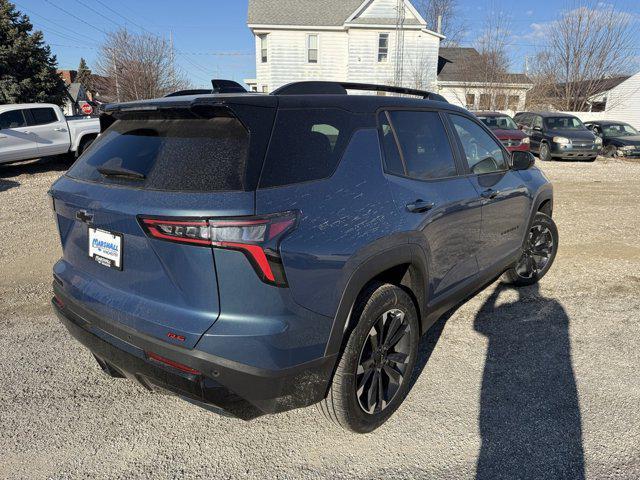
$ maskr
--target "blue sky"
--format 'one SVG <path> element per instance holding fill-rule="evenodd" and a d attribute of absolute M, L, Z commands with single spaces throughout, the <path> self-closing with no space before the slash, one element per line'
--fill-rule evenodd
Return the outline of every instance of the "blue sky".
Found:
<path fill-rule="evenodd" d="M 145 31 L 164 36 L 172 35 L 178 55 L 176 60 L 194 86 L 208 86 L 210 78 L 230 78 L 236 80 L 253 77 L 255 70 L 252 35 L 246 26 L 247 0 L 127 0 L 16 0 L 18 9 L 29 15 L 36 28 L 42 30 L 57 57 L 60 68 L 76 69 L 81 55 L 92 67 L 105 32 L 124 26 L 134 31 Z M 544 39 L 539 33 L 542 27 L 557 18 L 566 5 L 563 1 L 539 0 L 531 2 L 500 0 L 458 0 L 468 30 L 464 45 L 471 45 L 479 33 L 484 18 L 493 11 L 504 11 L 509 17 L 509 40 L 513 71 L 522 71 L 525 57 L 531 54 Z M 614 2 L 616 9 L 631 13 L 640 28 L 640 1 L 623 0 Z M 636 28 L 638 39 L 640 45 L 640 29 Z M 640 47 L 636 54 L 640 60 Z"/>

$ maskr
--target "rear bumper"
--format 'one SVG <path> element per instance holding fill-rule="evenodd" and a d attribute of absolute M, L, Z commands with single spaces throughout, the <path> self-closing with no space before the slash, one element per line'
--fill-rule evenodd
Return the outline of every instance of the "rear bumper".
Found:
<path fill-rule="evenodd" d="M 195 349 L 191 350 L 171 345 L 122 326 L 116 326 L 111 322 L 105 321 L 64 295 L 55 285 L 56 297 L 63 303 L 51 302 L 58 317 L 72 335 L 93 353 L 101 367 L 111 376 L 131 378 L 151 390 L 175 394 L 191 402 L 214 411 L 222 411 L 242 419 L 249 420 L 268 413 L 276 413 L 313 404 L 324 398 L 336 360 L 336 356 L 325 357 L 290 368 L 279 370 L 266 370 L 233 362 Z M 198 371 L 200 373 L 189 373 L 150 359 L 147 351 Z"/>

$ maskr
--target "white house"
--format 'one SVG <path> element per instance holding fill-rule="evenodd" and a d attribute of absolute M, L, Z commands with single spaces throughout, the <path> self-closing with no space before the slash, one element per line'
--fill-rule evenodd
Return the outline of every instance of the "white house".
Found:
<path fill-rule="evenodd" d="M 426 22 L 409 0 L 249 0 L 248 25 L 255 37 L 256 51 L 256 78 L 244 81 L 255 91 L 270 92 L 287 83 L 308 80 L 327 80 L 401 85 L 407 87 L 431 90 L 436 89 L 439 43 L 443 36 L 426 28 Z"/>
<path fill-rule="evenodd" d="M 532 81 L 525 75 L 520 73 L 499 74 L 492 76 L 485 73 L 481 67 L 483 60 L 478 51 L 473 48 L 450 47 L 440 49 L 440 67 L 438 77 L 438 93 L 446 98 L 449 102 L 471 110 L 506 110 L 515 111 L 524 110 L 527 92 L 533 87 Z"/>
<path fill-rule="evenodd" d="M 639 72 L 625 80 L 607 92 L 604 98 L 605 104 L 604 112 L 599 115 L 605 119 L 614 120 L 628 123 L 638 129 L 640 129 L 640 72 Z"/>

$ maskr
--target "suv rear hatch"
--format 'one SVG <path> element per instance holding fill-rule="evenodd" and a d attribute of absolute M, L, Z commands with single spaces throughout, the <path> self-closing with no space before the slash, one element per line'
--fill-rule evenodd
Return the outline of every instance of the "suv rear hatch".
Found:
<path fill-rule="evenodd" d="M 214 252 L 210 245 L 201 245 L 191 238 L 203 219 L 253 215 L 255 211 L 255 191 L 275 111 L 275 98 L 257 95 L 242 97 L 211 96 L 189 101 L 183 98 L 114 106 L 101 119 L 102 135 L 51 189 L 64 257 L 53 267 L 58 284 L 68 296 L 103 317 L 172 343 L 192 348 L 201 336 L 216 320 L 220 311 Z M 153 236 L 143 224 L 150 219 L 181 219 L 174 228 L 183 235 L 182 241 L 155 228 Z"/>

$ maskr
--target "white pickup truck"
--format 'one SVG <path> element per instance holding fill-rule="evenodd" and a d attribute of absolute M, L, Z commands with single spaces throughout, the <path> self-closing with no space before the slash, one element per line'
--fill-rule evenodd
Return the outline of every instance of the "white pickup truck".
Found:
<path fill-rule="evenodd" d="M 0 164 L 48 156 L 60 155 L 72 152 L 77 155 L 81 154 L 98 135 L 100 131 L 99 119 L 94 118 L 66 119 L 59 106 L 52 104 L 6 104 L 0 106 Z"/>

